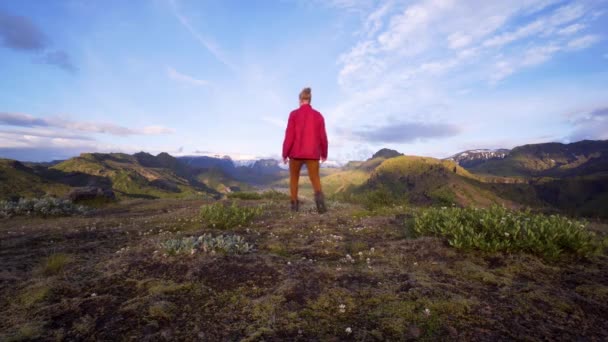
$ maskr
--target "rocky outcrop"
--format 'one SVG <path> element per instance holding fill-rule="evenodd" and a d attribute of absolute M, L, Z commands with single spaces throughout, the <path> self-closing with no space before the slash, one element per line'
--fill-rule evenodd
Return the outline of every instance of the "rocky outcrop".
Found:
<path fill-rule="evenodd" d="M 68 193 L 68 198 L 74 202 L 99 199 L 106 200 L 114 200 L 115 196 L 114 192 L 110 189 L 105 189 L 98 187 L 89 186 L 85 187 L 80 187 L 74 188 Z"/>

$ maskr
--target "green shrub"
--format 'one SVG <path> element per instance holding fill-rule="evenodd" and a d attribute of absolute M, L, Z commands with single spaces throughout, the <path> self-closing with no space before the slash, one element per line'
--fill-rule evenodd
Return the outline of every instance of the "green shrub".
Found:
<path fill-rule="evenodd" d="M 57 253 L 51 255 L 44 260 L 42 264 L 42 270 L 43 274 L 48 276 L 53 275 L 59 274 L 72 259 L 68 255 L 61 253 Z"/>
<path fill-rule="evenodd" d="M 247 253 L 253 250 L 253 245 L 249 244 L 242 236 L 236 235 L 223 235 L 213 236 L 209 234 L 204 234 L 197 237 L 186 237 L 175 239 L 171 239 L 161 243 L 161 246 L 164 250 L 166 254 L 171 255 L 194 253 L 197 251 L 206 252 L 219 252 L 229 254 L 240 254 Z"/>
<path fill-rule="evenodd" d="M 250 223 L 263 212 L 262 207 L 240 207 L 234 202 L 229 206 L 220 203 L 216 203 L 209 205 L 205 205 L 201 207 L 201 218 L 214 228 L 223 229 L 227 229 L 239 226 L 244 226 Z"/>
<path fill-rule="evenodd" d="M 88 210 L 85 206 L 75 204 L 69 200 L 60 199 L 51 197 L 27 199 L 22 198 L 17 201 L 0 201 L 0 217 L 27 216 L 41 216 L 45 217 L 52 216 L 65 216 L 85 214 Z"/>
<path fill-rule="evenodd" d="M 445 237 L 450 246 L 462 249 L 475 249 L 488 252 L 525 252 L 537 255 L 549 259 L 554 259 L 564 254 L 568 254 L 580 257 L 587 257 L 601 253 L 603 249 L 603 243 L 594 233 L 587 230 L 584 222 L 574 221 L 562 216 L 533 214 L 529 210 L 523 211 L 513 211 L 497 206 L 487 209 L 461 208 L 430 208 L 422 210 L 415 214 L 414 233 L 418 236 L 436 236 Z"/>

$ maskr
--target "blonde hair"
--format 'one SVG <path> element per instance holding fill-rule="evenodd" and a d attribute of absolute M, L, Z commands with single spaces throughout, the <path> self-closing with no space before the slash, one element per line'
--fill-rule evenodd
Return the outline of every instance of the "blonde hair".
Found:
<path fill-rule="evenodd" d="M 310 102 L 312 97 L 311 91 L 311 87 L 307 87 L 303 89 L 302 90 L 299 95 L 300 102 L 301 101 L 306 101 Z"/>

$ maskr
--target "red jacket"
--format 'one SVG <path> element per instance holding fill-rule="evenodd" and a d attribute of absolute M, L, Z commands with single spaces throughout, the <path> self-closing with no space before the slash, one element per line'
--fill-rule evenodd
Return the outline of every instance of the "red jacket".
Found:
<path fill-rule="evenodd" d="M 302 159 L 326 159 L 328 154 L 328 143 L 323 116 L 308 104 L 302 104 L 300 108 L 295 110 L 290 113 L 288 124 L 283 145 L 283 158 Z"/>

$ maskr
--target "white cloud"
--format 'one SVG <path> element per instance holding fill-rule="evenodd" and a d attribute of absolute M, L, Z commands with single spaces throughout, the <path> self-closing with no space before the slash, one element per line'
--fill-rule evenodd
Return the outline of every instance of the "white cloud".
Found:
<path fill-rule="evenodd" d="M 448 37 L 448 44 L 451 49 L 459 49 L 467 46 L 471 43 L 472 39 L 472 37 L 468 35 L 464 34 L 460 32 L 455 32 L 457 33 L 450 34 Z"/>
<path fill-rule="evenodd" d="M 388 1 L 381 6 L 370 14 L 368 16 L 364 24 L 364 31 L 366 36 L 368 37 L 372 36 L 378 32 L 382 28 L 384 24 L 384 19 L 389 13 L 389 11 L 394 5 L 393 1 Z"/>
<path fill-rule="evenodd" d="M 566 2 L 555 0 L 517 0 L 505 2 L 465 0 L 461 1 L 441 0 L 419 0 L 404 4 L 396 2 L 389 6 L 382 4 L 363 18 L 359 39 L 340 55 L 338 81 L 343 94 L 341 102 L 326 112 L 329 127 L 340 125 L 340 129 L 333 133 L 333 140 L 348 147 L 348 141 L 353 141 L 361 127 L 389 122 L 392 116 L 403 122 L 446 123 L 452 122 L 453 116 L 469 115 L 455 104 L 467 93 L 477 92 L 476 87 L 498 86 L 499 82 L 516 73 L 533 68 L 549 61 L 557 54 L 565 54 L 577 48 L 585 49 L 600 39 L 585 32 L 591 27 L 586 25 L 598 8 L 593 3 L 580 1 Z"/>
<path fill-rule="evenodd" d="M 142 134 L 147 135 L 156 135 L 171 134 L 175 133 L 175 130 L 170 128 L 169 128 L 163 126 L 156 125 L 152 126 L 147 126 L 139 130 Z"/>
<path fill-rule="evenodd" d="M 557 33 L 559 35 L 565 36 L 574 34 L 580 31 L 585 28 L 586 28 L 586 25 L 578 23 L 577 23 L 565 27 L 558 30 Z"/>
<path fill-rule="evenodd" d="M 423 0 L 411 4 L 395 13 L 388 11 L 397 7 L 384 4 L 368 15 L 363 23 L 363 32 L 367 34 L 350 49 L 340 56 L 338 62 L 341 68 L 337 82 L 346 89 L 361 89 L 363 84 L 377 81 L 385 75 L 388 69 L 392 73 L 401 69 L 417 69 L 416 65 L 432 63 L 446 59 L 441 64 L 454 66 L 461 63 L 468 63 L 485 51 L 487 53 L 499 50 L 506 45 L 537 36 L 555 35 L 556 30 L 562 29 L 561 25 L 570 24 L 587 14 L 587 8 L 577 3 L 562 6 L 529 22 L 524 21 L 508 31 L 513 22 L 521 22 L 521 17 L 535 13 L 557 1 L 529 1 L 489 2 L 438 0 Z M 434 61 L 429 61 L 427 56 L 433 56 Z M 449 56 L 451 51 L 456 53 L 455 57 Z M 573 27 L 570 31 L 583 28 Z M 442 50 L 446 45 L 450 50 Z M 455 59 L 459 62 L 452 64 Z"/>
<path fill-rule="evenodd" d="M 569 50 L 573 51 L 578 50 L 585 49 L 589 47 L 599 41 L 600 39 L 598 36 L 594 35 L 584 35 L 586 36 L 579 37 L 572 40 L 568 42 L 566 48 Z"/>
<path fill-rule="evenodd" d="M 549 34 L 554 31 L 555 31 L 558 26 L 571 22 L 583 16 L 585 12 L 584 7 L 579 4 L 573 4 L 571 5 L 563 6 L 556 10 L 552 15 L 538 19 L 521 27 L 516 30 L 498 35 L 487 40 L 482 44 L 486 47 L 499 47 L 527 37 L 539 34 Z"/>
<path fill-rule="evenodd" d="M 168 67 L 167 70 L 167 75 L 170 79 L 190 85 L 197 86 L 205 86 L 209 84 L 209 82 L 205 80 L 195 78 L 191 76 L 177 71 L 172 67 Z"/>

